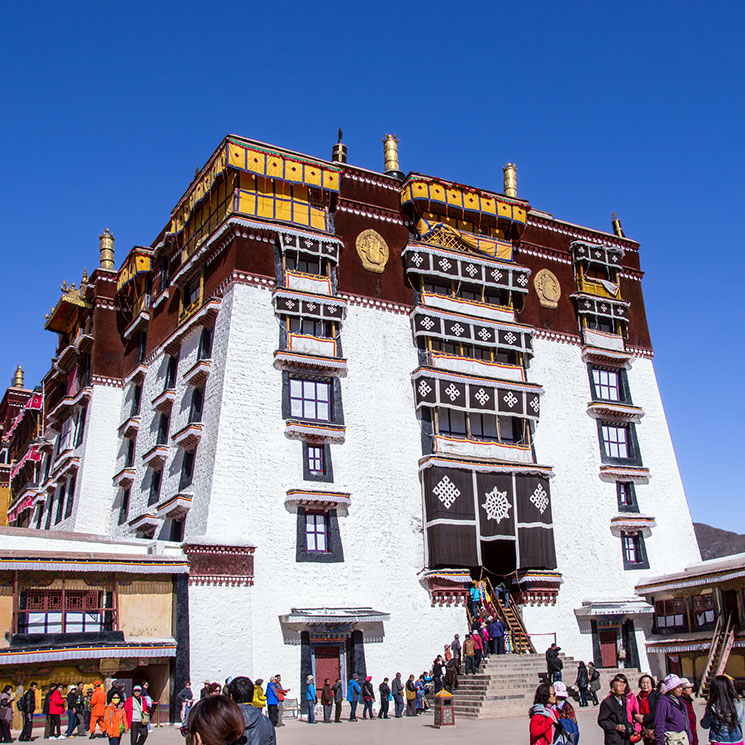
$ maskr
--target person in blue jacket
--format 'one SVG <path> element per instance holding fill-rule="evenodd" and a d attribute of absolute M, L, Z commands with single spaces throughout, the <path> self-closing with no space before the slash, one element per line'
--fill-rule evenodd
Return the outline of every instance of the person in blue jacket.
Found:
<path fill-rule="evenodd" d="M 306 696 L 308 707 L 308 723 L 315 724 L 314 708 L 317 702 L 317 697 L 314 682 L 314 676 L 308 675 L 306 681 Z"/>
<path fill-rule="evenodd" d="M 271 677 L 267 686 L 266 693 L 266 697 L 268 716 L 274 727 L 278 727 L 278 710 L 279 700 L 276 681 L 276 677 Z"/>
<path fill-rule="evenodd" d="M 356 714 L 357 705 L 360 699 L 361 692 L 361 688 L 358 681 L 358 677 L 355 673 L 349 680 L 347 688 L 347 699 L 350 705 L 350 716 L 349 721 L 357 721 Z"/>

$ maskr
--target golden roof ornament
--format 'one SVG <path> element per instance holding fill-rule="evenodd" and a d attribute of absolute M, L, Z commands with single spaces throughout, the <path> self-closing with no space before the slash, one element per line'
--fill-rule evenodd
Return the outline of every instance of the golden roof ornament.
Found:
<path fill-rule="evenodd" d="M 625 237 L 619 216 L 614 212 L 612 212 L 611 217 L 611 221 L 614 234 L 619 237 L 624 238 Z"/>
<path fill-rule="evenodd" d="M 114 236 L 107 227 L 102 235 L 99 235 L 100 243 L 100 266 L 102 269 L 113 270 L 115 269 L 114 258 Z"/>
<path fill-rule="evenodd" d="M 516 165 L 508 162 L 502 169 L 504 175 L 503 177 L 504 181 L 503 194 L 508 197 L 517 198 L 517 188 Z"/>
<path fill-rule="evenodd" d="M 19 364 L 15 371 L 14 377 L 13 386 L 17 388 L 24 388 L 24 372 L 21 365 Z"/>
<path fill-rule="evenodd" d="M 383 141 L 384 147 L 384 153 L 385 173 L 398 178 L 404 177 L 399 168 L 398 145 L 399 141 L 397 135 L 387 133 Z"/>
<path fill-rule="evenodd" d="M 84 267 L 83 273 L 81 279 L 81 286 L 88 284 L 89 280 L 89 277 L 87 272 L 87 268 Z"/>

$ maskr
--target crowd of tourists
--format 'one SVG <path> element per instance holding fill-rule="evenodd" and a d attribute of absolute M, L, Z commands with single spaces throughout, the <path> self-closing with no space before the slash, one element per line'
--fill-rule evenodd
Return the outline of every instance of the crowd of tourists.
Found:
<path fill-rule="evenodd" d="M 44 738 L 58 740 L 87 735 L 91 739 L 98 737 L 106 737 L 111 745 L 118 745 L 126 732 L 130 733 L 131 745 L 144 745 L 150 729 L 150 715 L 157 703 L 149 695 L 147 682 L 134 685 L 129 697 L 116 680 L 106 692 L 101 680 L 97 680 L 86 686 L 82 681 L 68 686 L 53 683 L 49 685 L 42 700 L 41 712 L 45 718 Z M 6 685 L 0 695 L 0 743 L 12 742 L 10 725 L 12 721 L 14 706 L 22 715 L 23 725 L 18 741 L 24 742 L 32 741 L 32 729 L 37 706 L 37 683 L 32 681 L 20 696 L 14 697 L 12 686 Z M 64 735 L 62 729 L 65 714 L 67 718 Z"/>
<path fill-rule="evenodd" d="M 638 681 L 638 690 L 635 694 L 625 674 L 618 673 L 611 679 L 609 692 L 599 705 L 597 722 L 603 732 L 605 745 L 623 745 L 642 742 L 646 745 L 699 745 L 696 717 L 693 706 L 693 683 L 672 673 L 658 683 L 648 674 L 643 674 Z M 530 709 L 530 745 L 577 745 L 580 735 L 575 710 L 569 699 L 569 691 L 565 683 L 558 679 L 551 680 L 554 674 L 549 665 L 549 679 L 537 687 L 533 705 Z M 710 687 L 704 715 L 698 724 L 708 730 L 711 745 L 743 745 L 743 716 L 745 709 L 738 698 L 731 676 L 719 675 L 714 678 Z M 586 673 L 578 672 L 576 687 L 581 706 L 589 705 L 579 683 L 586 681 Z"/>

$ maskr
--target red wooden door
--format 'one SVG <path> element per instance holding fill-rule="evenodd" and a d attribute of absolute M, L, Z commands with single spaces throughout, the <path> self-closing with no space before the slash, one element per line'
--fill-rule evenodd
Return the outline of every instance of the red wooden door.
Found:
<path fill-rule="evenodd" d="M 340 650 L 339 646 L 333 645 L 325 645 L 321 646 L 314 646 L 315 676 L 315 680 L 318 692 L 323 685 L 326 678 L 333 684 L 337 678 L 341 678 L 340 657 Z"/>
<path fill-rule="evenodd" d="M 599 639 L 601 655 L 601 666 L 604 668 L 609 668 L 617 667 L 618 663 L 617 654 L 617 634 L 615 629 L 599 630 Z"/>

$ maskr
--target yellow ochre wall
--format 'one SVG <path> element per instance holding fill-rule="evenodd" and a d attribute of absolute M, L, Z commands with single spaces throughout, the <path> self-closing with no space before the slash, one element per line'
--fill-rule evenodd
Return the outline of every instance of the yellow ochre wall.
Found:
<path fill-rule="evenodd" d="M 10 490 L 9 486 L 0 486 L 0 526 L 8 526 L 7 516 L 10 499 Z"/>
<path fill-rule="evenodd" d="M 119 582 L 119 623 L 126 640 L 133 640 L 139 638 L 169 638 L 173 636 L 172 623 L 172 584 L 170 579 L 154 579 L 134 581 L 127 584 Z"/>
<path fill-rule="evenodd" d="M 11 631 L 13 610 L 13 587 L 5 584 L 0 587 L 0 648 L 5 648 L 9 647 L 9 642 L 6 636 L 9 636 Z"/>

